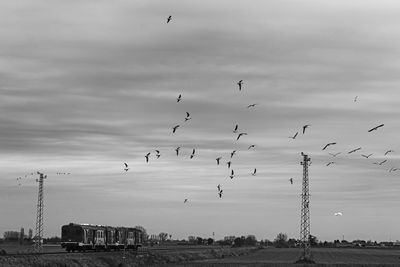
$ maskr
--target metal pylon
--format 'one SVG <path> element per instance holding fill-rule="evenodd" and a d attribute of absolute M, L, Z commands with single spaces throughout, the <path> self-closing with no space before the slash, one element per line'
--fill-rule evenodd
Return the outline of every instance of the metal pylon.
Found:
<path fill-rule="evenodd" d="M 312 259 L 310 241 L 310 212 L 309 205 L 310 207 L 309 195 L 310 197 L 309 190 L 308 167 L 311 163 L 310 159 L 307 154 L 302 153 L 301 154 L 303 157 L 303 161 L 300 163 L 303 167 L 302 193 L 301 195 L 302 199 L 301 206 L 301 218 L 300 233 L 300 237 L 302 252 L 300 257 L 297 262 L 308 263 L 315 263 Z"/>
<path fill-rule="evenodd" d="M 43 180 L 47 177 L 43 173 L 37 172 L 40 176 L 40 178 L 35 180 L 39 183 L 38 201 L 37 206 L 37 207 L 36 228 L 34 240 L 34 251 L 39 253 L 42 252 L 42 244 L 43 224 L 43 206 L 44 208 L 43 201 Z"/>

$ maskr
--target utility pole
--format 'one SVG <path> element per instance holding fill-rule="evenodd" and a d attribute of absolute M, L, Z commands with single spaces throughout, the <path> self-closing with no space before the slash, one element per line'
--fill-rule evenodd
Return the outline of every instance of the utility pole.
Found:
<path fill-rule="evenodd" d="M 310 241 L 310 219 L 309 198 L 310 194 L 309 193 L 309 184 L 308 171 L 308 167 L 311 163 L 310 157 L 302 152 L 301 154 L 303 157 L 303 161 L 300 163 L 303 167 L 302 193 L 301 195 L 302 199 L 301 206 L 301 218 L 300 235 L 300 239 L 301 243 L 302 253 L 300 257 L 296 263 L 316 263 L 312 259 Z"/>
<path fill-rule="evenodd" d="M 43 206 L 44 208 L 43 201 L 43 180 L 47 178 L 47 176 L 42 173 L 38 172 L 36 173 L 40 175 L 40 178 L 35 181 L 39 183 L 38 202 L 37 207 L 36 228 L 34 240 L 34 251 L 38 253 L 42 252 L 42 244 L 43 224 Z"/>

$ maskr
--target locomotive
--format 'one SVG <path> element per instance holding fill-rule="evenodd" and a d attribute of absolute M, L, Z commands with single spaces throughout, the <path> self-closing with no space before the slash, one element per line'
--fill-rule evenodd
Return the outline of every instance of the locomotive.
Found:
<path fill-rule="evenodd" d="M 115 227 L 99 225 L 83 224 L 70 223 L 70 224 L 61 226 L 61 247 L 66 249 L 68 252 L 92 250 L 98 251 L 103 250 L 107 251 L 111 250 L 130 249 L 136 250 L 142 246 L 143 238 L 143 231 L 139 229 L 130 227 Z"/>

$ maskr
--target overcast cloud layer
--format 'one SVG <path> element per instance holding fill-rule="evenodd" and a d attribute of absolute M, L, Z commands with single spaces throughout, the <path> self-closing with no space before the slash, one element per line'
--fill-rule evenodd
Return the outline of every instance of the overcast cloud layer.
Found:
<path fill-rule="evenodd" d="M 70 222 L 133 226 L 142 225 L 151 233 L 167 232 L 176 238 L 185 238 L 189 235 L 222 238 L 226 235 L 254 234 L 260 239 L 273 239 L 280 231 L 298 239 L 300 225 L 301 151 L 310 155 L 311 233 L 321 239 L 354 239 L 399 240 L 400 171 L 389 172 L 390 168 L 400 168 L 400 146 L 398 142 L 400 107 L 399 73 L 400 69 L 400 4 L 396 1 L 140 1 L 87 1 L 4 1 L 0 3 L 0 125 L 0 231 L 34 228 L 37 196 L 36 170 L 45 173 L 45 236 L 60 235 L 60 226 Z M 236 177 L 230 180 L 226 164 L 233 149 L 238 151 L 231 161 Z M 232 131 L 236 123 L 247 135 L 238 139 Z M 225 195 L 220 200 L 217 193 L 219 183 Z M 380 124 L 386 125 L 372 133 L 366 131 Z M 300 132 L 304 124 L 311 124 L 304 135 Z M 194 159 L 188 159 L 193 147 L 197 151 Z M 236 83 L 243 79 L 243 88 L 240 92 Z M 330 142 L 338 143 L 322 151 L 323 147 Z M 187 111 L 193 119 L 184 123 Z M 222 156 L 221 165 L 217 166 L 215 158 Z M 123 171 L 125 161 L 129 164 L 129 172 Z M 174 151 L 179 145 L 181 150 L 178 158 Z M 181 124 L 174 135 L 171 127 Z M 363 149 L 351 154 L 347 152 L 359 147 Z M 149 163 L 143 157 L 151 151 Z M 156 160 L 155 149 L 162 153 Z M 15 180 L 22 176 L 21 187 Z M 387 159 L 383 165 L 372 164 Z M 246 108 L 253 103 L 259 104 L 254 108 Z M 334 216 L 334 212 L 342 212 L 343 216 Z M 180 93 L 183 101 L 175 102 Z M 342 153 L 334 158 L 329 153 Z M 166 25 L 169 14 L 173 20 Z M 258 175 L 251 176 L 255 167 Z M 373 153 L 368 159 L 361 156 Z M 289 139 L 297 132 L 297 139 Z"/>

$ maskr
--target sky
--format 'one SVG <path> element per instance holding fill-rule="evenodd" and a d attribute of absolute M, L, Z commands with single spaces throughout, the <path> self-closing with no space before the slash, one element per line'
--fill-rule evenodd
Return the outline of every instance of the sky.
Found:
<path fill-rule="evenodd" d="M 400 170 L 389 171 L 400 167 L 400 146 L 397 135 L 400 131 L 400 59 L 400 3 L 396 1 L 255 0 L 187 1 L 180 0 L 112 1 L 85 0 L 77 1 L 22 0 L 0 2 L 0 170 L 0 231 L 35 228 L 38 185 L 35 181 L 37 170 L 47 175 L 44 184 L 44 236 L 60 236 L 61 226 L 70 222 L 122 226 L 143 226 L 150 235 L 166 232 L 179 239 L 195 236 L 222 238 L 229 235 L 254 235 L 259 239 L 273 239 L 281 232 L 299 239 L 302 175 L 301 152 L 307 153 L 313 162 L 309 165 L 311 233 L 321 240 L 348 239 L 399 240 Z M 226 164 L 233 150 L 237 150 L 230 170 Z M 222 199 L 218 195 L 217 184 L 223 189 Z M 381 124 L 385 125 L 372 132 L 367 131 Z M 230 179 L 231 169 L 235 171 L 235 178 Z M 185 122 L 186 111 L 192 119 Z M 303 135 L 302 126 L 310 124 Z M 216 162 L 216 157 L 222 157 L 220 166 Z M 242 90 L 236 84 L 243 79 Z M 247 134 L 236 140 L 239 132 Z M 159 150 L 161 155 L 157 160 L 155 150 Z M 128 164 L 130 170 L 124 171 L 124 163 Z M 173 134 L 172 127 L 181 125 Z M 337 143 L 322 150 L 330 142 Z M 181 147 L 178 157 L 174 150 Z M 150 151 L 149 162 L 144 157 Z M 328 153 L 340 153 L 335 158 Z M 238 123 L 238 134 L 233 132 Z M 193 148 L 196 154 L 190 159 Z"/>

